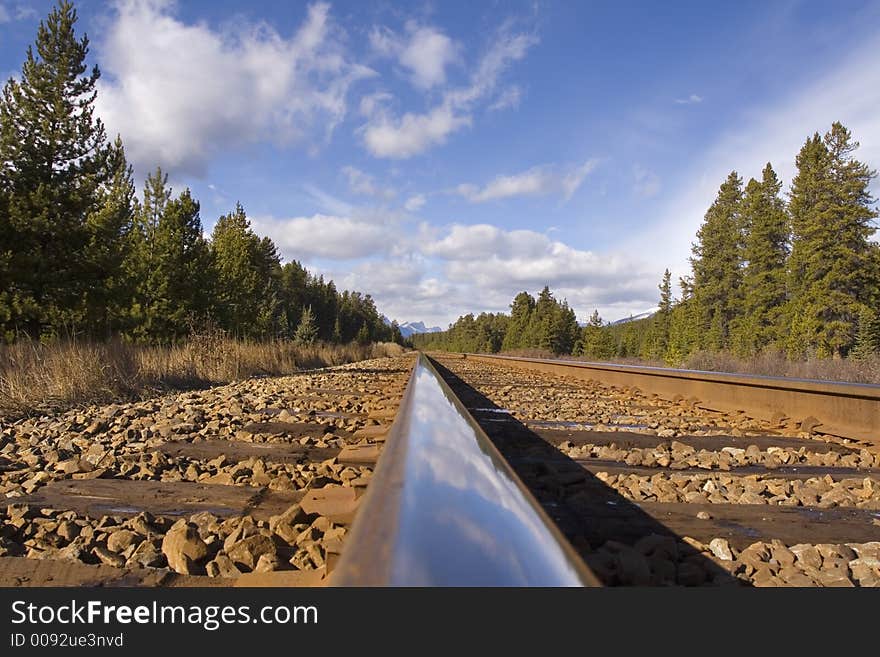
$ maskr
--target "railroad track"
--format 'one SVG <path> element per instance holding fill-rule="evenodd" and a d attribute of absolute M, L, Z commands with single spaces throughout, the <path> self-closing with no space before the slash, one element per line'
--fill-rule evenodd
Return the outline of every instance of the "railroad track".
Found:
<path fill-rule="evenodd" d="M 276 379 L 255 379 L 214 389 L 0 425 L 0 486 L 9 506 L 0 512 L 0 585 L 271 586 L 370 585 L 728 585 L 873 586 L 880 584 L 880 439 L 873 419 L 880 405 L 877 388 L 858 386 L 838 395 L 833 386 L 749 379 L 745 398 L 734 377 L 638 368 L 478 356 L 409 354 Z"/>
<path fill-rule="evenodd" d="M 743 584 L 761 586 L 880 586 L 880 431 L 880 387 L 794 382 L 768 379 L 663 370 L 470 355 L 466 357 L 437 354 L 438 370 L 603 584 Z M 762 387 L 756 401 L 732 405 L 727 389 L 737 386 Z M 695 397 L 694 390 L 715 392 L 715 397 Z M 827 402 L 815 403 L 815 394 L 825 395 Z"/>

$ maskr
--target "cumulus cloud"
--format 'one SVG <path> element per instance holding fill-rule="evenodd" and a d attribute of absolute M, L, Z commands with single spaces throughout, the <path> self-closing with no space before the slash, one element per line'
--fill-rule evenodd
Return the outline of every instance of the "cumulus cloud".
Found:
<path fill-rule="evenodd" d="M 633 168 L 634 185 L 633 189 L 636 195 L 645 198 L 650 198 L 656 196 L 660 191 L 661 187 L 660 178 L 653 172 L 637 164 Z"/>
<path fill-rule="evenodd" d="M 376 184 L 374 178 L 368 174 L 352 166 L 346 166 L 342 168 L 342 173 L 347 177 L 351 190 L 357 194 L 373 197 L 388 201 L 394 198 L 396 194 L 395 190 L 390 188 L 382 187 Z"/>
<path fill-rule="evenodd" d="M 449 281 L 469 288 L 471 294 L 482 303 L 487 299 L 503 300 L 501 311 L 516 292 L 524 289 L 535 291 L 548 284 L 560 297 L 565 297 L 581 312 L 595 307 L 624 309 L 628 312 L 641 312 L 655 304 L 656 288 L 655 274 L 640 265 L 638 259 L 616 254 L 600 254 L 575 248 L 531 230 L 508 231 L 489 224 L 466 225 L 454 224 L 446 233 L 424 243 L 422 249 L 425 254 L 446 261 L 445 274 Z"/>
<path fill-rule="evenodd" d="M 364 135 L 364 141 L 368 149 L 374 156 L 400 159 L 404 159 L 420 153 L 432 146 L 444 143 L 448 135 L 462 127 L 471 125 L 470 116 L 456 115 L 452 107 L 442 104 L 426 114 L 407 113 L 398 119 L 387 116 L 383 113 L 367 125 Z"/>
<path fill-rule="evenodd" d="M 374 27 L 370 34 L 370 43 L 374 50 L 383 56 L 396 58 L 399 64 L 408 71 L 411 82 L 418 88 L 427 89 L 446 83 L 446 68 L 458 58 L 458 48 L 453 40 L 436 28 L 429 26 L 420 26 L 414 21 L 407 21 L 404 35 L 398 34 L 386 27 Z"/>
<path fill-rule="evenodd" d="M 407 199 L 404 205 L 405 210 L 412 212 L 416 212 L 422 208 L 426 204 L 426 199 L 425 195 L 421 194 L 417 194 L 412 196 Z"/>
<path fill-rule="evenodd" d="M 685 98 L 675 99 L 674 103 L 685 105 L 694 104 L 698 104 L 702 102 L 704 98 L 696 94 L 692 94 Z"/>
<path fill-rule="evenodd" d="M 419 154 L 433 146 L 445 143 L 449 135 L 472 124 L 472 113 L 476 104 L 482 101 L 498 101 L 495 97 L 499 80 L 511 63 L 523 58 L 530 47 L 538 41 L 534 35 L 526 33 L 512 33 L 508 25 L 503 25 L 471 74 L 467 85 L 445 90 L 440 103 L 424 113 L 407 112 L 400 117 L 389 110 L 386 102 L 371 102 L 366 108 L 362 102 L 362 111 L 367 109 L 368 122 L 362 128 L 365 147 L 376 157 L 403 159 Z M 386 95 L 382 100 L 389 100 Z"/>
<path fill-rule="evenodd" d="M 384 225 L 350 218 L 319 214 L 309 217 L 300 217 L 284 219 L 265 217 L 252 219 L 252 224 L 257 233 L 271 238 L 280 249 L 286 259 L 307 260 L 318 258 L 343 260 L 388 254 L 393 244 L 393 234 L 390 228 Z"/>
<path fill-rule="evenodd" d="M 472 184 L 461 184 L 456 189 L 457 193 L 475 203 L 516 196 L 560 194 L 566 200 L 570 198 L 583 182 L 587 175 L 594 170 L 598 163 L 594 158 L 579 166 L 567 169 L 551 166 L 537 166 L 519 174 L 499 176 L 481 188 Z"/>
<path fill-rule="evenodd" d="M 171 0 L 120 0 L 98 47 L 99 64 L 104 72 L 96 105 L 111 134 L 119 132 L 125 135 L 127 151 L 134 162 L 150 169 L 158 163 L 179 173 L 203 174 L 211 157 L 229 147 L 269 138 L 276 143 L 292 143 L 318 133 L 326 139 L 346 114 L 348 91 L 355 81 L 374 75 L 371 69 L 351 61 L 340 46 L 342 30 L 333 23 L 327 3 L 311 4 L 300 27 L 287 38 L 267 24 L 244 25 L 235 31 L 217 31 L 204 23 L 188 24 L 177 18 Z"/>

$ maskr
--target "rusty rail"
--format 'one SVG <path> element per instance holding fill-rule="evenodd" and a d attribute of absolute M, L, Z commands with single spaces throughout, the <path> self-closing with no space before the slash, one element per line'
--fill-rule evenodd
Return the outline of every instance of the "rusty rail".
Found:
<path fill-rule="evenodd" d="M 751 417 L 767 420 L 788 418 L 801 422 L 813 418 L 817 421 L 816 430 L 827 434 L 864 441 L 880 446 L 880 386 L 874 385 L 675 369 L 562 360 L 537 359 L 466 353 L 465 358 L 488 363 L 502 363 L 521 368 L 571 376 L 623 387 L 636 387 L 645 392 L 669 399 L 679 396 L 696 399 L 701 407 L 721 411 L 742 411 Z"/>
<path fill-rule="evenodd" d="M 420 354 L 376 469 L 330 583 L 337 586 L 566 586 L 599 585 L 596 578 L 568 543 L 424 354 Z"/>

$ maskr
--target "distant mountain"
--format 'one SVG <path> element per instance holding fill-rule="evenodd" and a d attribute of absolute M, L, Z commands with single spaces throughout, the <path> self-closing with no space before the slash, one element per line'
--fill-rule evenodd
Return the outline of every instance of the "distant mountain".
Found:
<path fill-rule="evenodd" d="M 439 327 L 426 327 L 423 322 L 406 322 L 400 325 L 401 333 L 405 339 L 417 333 L 435 333 L 443 330 Z"/>
<path fill-rule="evenodd" d="M 410 337 L 414 334 L 429 333 L 442 332 L 441 328 L 436 326 L 432 327 L 426 327 L 424 323 L 420 321 L 418 322 L 405 322 L 399 325 L 400 330 L 403 337 L 406 338 Z M 391 321 L 383 315 L 383 320 L 386 325 L 391 325 Z"/>
<path fill-rule="evenodd" d="M 652 312 L 647 312 L 636 315 L 623 318 L 610 323 L 610 325 L 617 325 L 648 318 L 654 315 L 656 311 L 650 311 Z"/>

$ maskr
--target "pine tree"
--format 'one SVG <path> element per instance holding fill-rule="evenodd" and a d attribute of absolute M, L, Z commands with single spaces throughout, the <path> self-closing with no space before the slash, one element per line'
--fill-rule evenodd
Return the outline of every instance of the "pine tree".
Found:
<path fill-rule="evenodd" d="M 294 335 L 294 342 L 303 345 L 308 345 L 312 344 L 317 340 L 318 334 L 315 317 L 310 306 L 306 306 L 303 310 L 299 324 Z"/>
<path fill-rule="evenodd" d="M 198 203 L 187 188 L 176 198 L 172 198 L 172 191 L 167 185 L 167 175 L 158 169 L 146 180 L 143 203 L 137 207 L 135 214 L 135 227 L 127 269 L 136 286 L 132 306 L 129 333 L 140 340 L 166 343 L 174 341 L 186 335 L 193 319 L 205 319 L 211 309 L 211 259 L 209 249 L 202 232 Z"/>
<path fill-rule="evenodd" d="M 549 336 L 549 348 L 553 354 L 571 354 L 579 336 L 580 331 L 574 310 L 569 307 L 567 301 L 555 304 L 551 318 Z"/>
<path fill-rule="evenodd" d="M 612 341 L 609 333 L 605 330 L 603 322 L 599 314 L 598 310 L 594 310 L 587 324 L 584 328 L 582 334 L 581 341 L 576 350 L 578 355 L 594 359 L 606 359 L 612 357 L 615 351 L 615 346 Z"/>
<path fill-rule="evenodd" d="M 851 156 L 858 146 L 844 126 L 837 121 L 821 140 L 817 133 L 806 142 L 797 158 L 798 172 L 792 184 L 790 207 L 793 231 L 789 278 L 791 299 L 787 309 L 790 326 L 787 344 L 790 354 L 797 356 L 812 354 L 822 357 L 846 355 L 856 342 L 859 313 L 863 306 L 877 303 L 879 285 L 875 249 L 869 240 L 874 230 L 872 223 L 878 214 L 871 206 L 873 201 L 868 186 L 877 173 Z"/>
<path fill-rule="evenodd" d="M 403 345 L 404 339 L 397 321 L 393 320 L 391 324 L 391 341 L 398 344 Z"/>
<path fill-rule="evenodd" d="M 217 282 L 216 302 L 217 306 L 216 313 L 223 327 L 235 335 L 241 337 L 264 337 L 277 334 L 280 323 L 282 293 L 281 288 L 283 278 L 278 254 L 273 243 L 267 238 L 259 239 L 250 228 L 250 223 L 242 206 L 238 203 L 233 213 L 220 217 L 212 232 L 211 245 Z M 330 317 L 326 338 L 330 336 L 334 314 L 322 303 L 312 303 L 314 316 L 320 317 L 326 312 Z"/>
<path fill-rule="evenodd" d="M 858 335 L 856 345 L 851 354 L 854 359 L 859 360 L 866 360 L 874 356 L 880 355 L 880 315 L 877 311 L 865 306 L 860 313 L 858 325 Z"/>
<path fill-rule="evenodd" d="M 715 350 L 726 348 L 729 344 L 730 325 L 736 316 L 741 292 L 741 268 L 742 248 L 741 214 L 742 181 L 734 170 L 721 186 L 717 197 L 707 212 L 697 235 L 697 243 L 692 246 L 693 256 L 690 260 L 693 271 L 693 305 L 700 332 L 699 347 Z"/>
<path fill-rule="evenodd" d="M 370 343 L 371 339 L 369 329 L 365 321 L 361 326 L 356 336 L 356 341 L 362 345 L 366 345 Z"/>
<path fill-rule="evenodd" d="M 552 350 L 552 324 L 555 313 L 556 301 L 546 284 L 538 296 L 526 330 L 523 342 L 523 347 L 537 348 L 545 350 Z"/>
<path fill-rule="evenodd" d="M 108 162 L 114 176 L 101 191 L 100 205 L 88 216 L 86 225 L 89 236 L 89 242 L 86 252 L 89 284 L 85 294 L 86 325 L 91 334 L 109 337 L 111 333 L 124 327 L 136 285 L 127 275 L 126 263 L 131 253 L 134 217 L 135 191 L 132 175 L 132 167 L 127 163 L 121 138 L 117 137 L 109 153 Z"/>
<path fill-rule="evenodd" d="M 697 312 L 693 294 L 693 281 L 691 277 L 686 276 L 679 279 L 679 286 L 682 294 L 681 298 L 672 308 L 670 322 L 669 341 L 666 353 L 663 358 L 666 364 L 672 366 L 682 366 L 688 355 L 698 348 L 700 331 L 700 318 Z"/>
<path fill-rule="evenodd" d="M 526 292 L 520 292 L 516 296 L 511 304 L 511 313 L 509 323 L 503 340 L 501 350 L 508 351 L 519 349 L 526 346 L 526 335 L 532 314 L 535 308 L 535 300 L 531 295 Z"/>
<path fill-rule="evenodd" d="M 736 323 L 732 340 L 735 351 L 742 355 L 751 355 L 771 345 L 780 344 L 784 336 L 783 309 L 787 299 L 786 265 L 789 252 L 789 221 L 784 203 L 779 194 L 782 186 L 769 162 L 763 170 L 761 183 L 751 178 L 746 187 L 742 205 L 744 240 L 743 256 L 745 263 L 743 277 L 742 314 Z"/>
<path fill-rule="evenodd" d="M 105 191 L 118 171 L 101 121 L 94 116 L 96 86 L 100 73 L 96 66 L 87 74 L 88 38 L 76 39 L 77 14 L 71 2 L 62 0 L 39 25 L 35 47 L 29 47 L 19 81 L 11 77 L 4 87 L 0 107 L 0 186 L 4 216 L 0 241 L 0 305 L 0 316 L 5 334 L 24 331 L 36 336 L 82 327 L 88 313 L 83 301 L 93 283 L 94 266 L 87 252 L 94 236 L 88 225 L 89 217 L 100 211 Z"/>
<path fill-rule="evenodd" d="M 651 325 L 649 337 L 648 356 L 657 359 L 661 359 L 665 357 L 669 344 L 672 303 L 671 274 L 670 269 L 665 269 L 661 282 L 658 288 L 660 292 L 660 299 L 657 311 L 651 319 Z M 621 356 L 637 356 L 642 354 L 633 351 L 634 345 L 628 344 Z"/>

